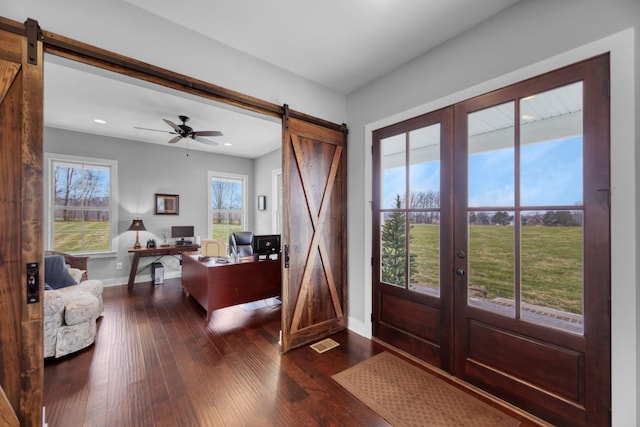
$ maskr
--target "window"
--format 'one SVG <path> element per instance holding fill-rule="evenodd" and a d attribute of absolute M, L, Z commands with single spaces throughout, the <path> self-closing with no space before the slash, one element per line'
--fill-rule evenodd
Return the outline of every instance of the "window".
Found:
<path fill-rule="evenodd" d="M 209 208 L 208 220 L 209 228 L 208 235 L 213 239 L 227 239 L 232 232 L 246 230 L 247 221 L 246 198 L 246 184 L 249 177 L 242 175 L 225 174 L 223 173 L 209 172 L 208 176 L 209 192 Z"/>
<path fill-rule="evenodd" d="M 117 161 L 53 154 L 45 155 L 47 171 L 45 183 L 49 193 L 47 199 L 46 246 L 56 251 L 75 253 L 103 253 L 113 251 L 113 243 L 117 233 Z"/>

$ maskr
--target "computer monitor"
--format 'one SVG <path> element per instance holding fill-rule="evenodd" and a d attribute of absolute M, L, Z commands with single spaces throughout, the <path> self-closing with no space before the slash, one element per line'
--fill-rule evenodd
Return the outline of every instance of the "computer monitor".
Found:
<path fill-rule="evenodd" d="M 254 256 L 269 256 L 273 254 L 279 254 L 281 244 L 280 239 L 280 235 L 253 235 L 252 245 Z"/>
<path fill-rule="evenodd" d="M 185 240 L 185 238 L 191 238 L 195 236 L 194 230 L 194 226 L 171 226 L 171 237 L 174 238 L 181 239 L 176 241 L 176 245 L 191 245 L 193 242 L 189 240 Z"/>

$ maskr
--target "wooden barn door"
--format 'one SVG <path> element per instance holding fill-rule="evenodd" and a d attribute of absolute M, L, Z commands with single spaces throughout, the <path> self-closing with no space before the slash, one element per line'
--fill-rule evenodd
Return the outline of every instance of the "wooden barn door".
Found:
<path fill-rule="evenodd" d="M 44 365 L 43 360 L 43 333 L 42 280 L 35 283 L 41 301 L 27 304 L 27 263 L 39 263 L 41 278 L 43 253 L 42 246 L 42 105 L 42 44 L 37 41 L 38 27 L 36 22 L 29 20 L 26 25 L 26 37 L 18 33 L 25 33 L 24 28 L 15 28 L 16 33 L 0 29 L 0 184 L 0 225 L 2 232 L 0 247 L 0 384 L 4 393 L 0 393 L 0 425 L 41 426 L 42 394 Z"/>
<path fill-rule="evenodd" d="M 346 307 L 347 297 L 346 268 L 346 137 L 344 132 L 313 124 L 293 118 L 285 117 L 284 124 L 283 165 L 284 195 L 283 253 L 282 314 L 282 352 L 321 339 L 346 327 L 347 319 Z"/>

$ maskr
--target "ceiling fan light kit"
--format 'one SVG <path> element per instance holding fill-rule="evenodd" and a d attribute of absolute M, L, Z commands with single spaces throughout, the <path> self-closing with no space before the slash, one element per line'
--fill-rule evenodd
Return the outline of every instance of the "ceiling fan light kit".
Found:
<path fill-rule="evenodd" d="M 218 146 L 217 142 L 205 138 L 203 137 L 218 136 L 223 136 L 222 132 L 216 130 L 212 131 L 195 131 L 185 123 L 189 121 L 189 117 L 184 115 L 177 116 L 181 122 L 181 124 L 177 124 L 167 119 L 162 120 L 172 128 L 172 131 L 168 131 L 137 127 L 135 128 L 138 129 L 165 132 L 176 136 L 167 141 L 171 144 L 175 143 L 184 138 L 189 138 L 202 143 L 213 146 Z"/>

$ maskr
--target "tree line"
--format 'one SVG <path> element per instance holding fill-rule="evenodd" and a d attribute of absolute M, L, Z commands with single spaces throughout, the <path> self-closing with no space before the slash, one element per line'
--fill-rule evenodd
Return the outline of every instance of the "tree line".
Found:
<path fill-rule="evenodd" d="M 583 214 L 582 211 L 570 211 L 563 210 L 559 211 L 548 211 L 544 213 L 537 212 L 529 214 L 520 214 L 520 224 L 526 226 L 556 226 L 570 227 L 581 226 Z M 469 224 L 478 225 L 512 225 L 515 217 L 506 211 L 499 211 L 492 214 L 489 212 L 471 212 L 469 215 Z"/>

